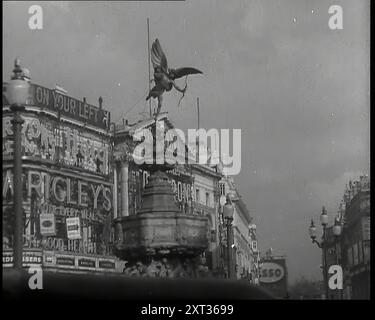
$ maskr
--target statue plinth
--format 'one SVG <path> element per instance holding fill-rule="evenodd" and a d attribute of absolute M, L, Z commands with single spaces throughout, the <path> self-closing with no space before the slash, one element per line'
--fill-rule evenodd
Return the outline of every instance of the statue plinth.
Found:
<path fill-rule="evenodd" d="M 207 230 L 208 226 L 208 217 L 182 213 L 177 206 L 174 198 L 175 196 L 165 170 L 171 169 L 167 167 L 160 168 L 158 165 L 158 170 L 153 170 L 149 178 L 149 182 L 146 186 L 142 198 L 142 203 L 140 211 L 135 215 L 124 217 L 118 219 L 122 226 L 123 239 L 121 243 L 117 245 L 117 251 L 122 258 L 128 259 L 147 256 L 160 256 L 175 255 L 196 256 L 203 252 L 208 246 Z"/>
<path fill-rule="evenodd" d="M 195 216 L 178 213 L 168 212 L 153 212 L 151 213 L 142 213 L 122 219 L 123 237 L 123 243 L 118 245 L 117 249 L 126 260 L 139 259 L 146 256 L 161 257 L 181 255 L 186 256 L 196 256 L 202 253 L 206 249 L 208 244 L 207 233 L 207 218 L 202 216 Z"/>

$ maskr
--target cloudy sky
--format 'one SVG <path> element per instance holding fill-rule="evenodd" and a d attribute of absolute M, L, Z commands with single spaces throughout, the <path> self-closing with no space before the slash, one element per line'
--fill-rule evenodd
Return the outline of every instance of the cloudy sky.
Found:
<path fill-rule="evenodd" d="M 349 180 L 369 171 L 369 47 L 369 1 L 238 0 L 234 2 L 214 0 L 198 1 L 188 0 L 184 2 L 67 2 L 3 2 L 3 79 L 8 81 L 16 55 L 31 70 L 32 81 L 51 88 L 58 84 L 68 90 L 69 95 L 78 98 L 86 97 L 89 103 L 96 104 L 100 94 L 104 99 L 104 106 L 112 112 L 112 119 L 135 121 L 144 115 L 148 106 L 144 101 L 148 88 L 147 42 L 147 17 L 150 17 L 150 40 L 158 37 L 172 67 L 195 66 L 203 71 L 204 75 L 189 77 L 187 94 L 178 108 L 179 93 L 174 92 L 165 97 L 164 110 L 168 112 L 175 126 L 183 129 L 196 127 L 196 97 L 200 98 L 201 126 L 207 128 L 242 128 L 242 172 L 234 178 L 258 228 L 259 246 L 263 251 L 272 246 L 274 253 L 287 255 L 290 281 L 303 275 L 317 279 L 321 277 L 319 249 L 311 244 L 306 230 L 312 217 L 318 219 L 322 204 L 326 206 L 331 218 L 336 212 L 346 184 Z M 344 30 L 330 30 L 328 26 L 328 9 L 333 3 L 343 7 Z M 31 4 L 40 4 L 43 10 L 43 30 L 28 29 L 28 9 Z"/>

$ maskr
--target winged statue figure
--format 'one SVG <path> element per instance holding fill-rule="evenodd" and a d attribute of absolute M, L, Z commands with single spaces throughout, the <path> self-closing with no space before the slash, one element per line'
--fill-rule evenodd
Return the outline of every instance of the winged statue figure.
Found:
<path fill-rule="evenodd" d="M 157 116 L 159 114 L 162 104 L 162 96 L 165 91 L 170 91 L 174 87 L 178 91 L 185 94 L 187 87 L 187 83 L 184 88 L 180 88 L 175 82 L 175 80 L 192 74 L 200 74 L 204 73 L 195 68 L 189 67 L 185 67 L 176 69 L 172 69 L 168 67 L 167 59 L 161 47 L 160 43 L 157 38 L 152 44 L 151 53 L 151 60 L 153 65 L 154 71 L 154 78 L 155 86 L 152 88 L 147 97 L 146 100 L 148 100 L 152 97 L 158 99 L 158 108 L 156 114 Z"/>

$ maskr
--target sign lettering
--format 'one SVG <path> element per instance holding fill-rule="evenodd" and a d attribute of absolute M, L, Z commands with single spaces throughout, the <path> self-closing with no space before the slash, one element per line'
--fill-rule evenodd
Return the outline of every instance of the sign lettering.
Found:
<path fill-rule="evenodd" d="M 278 264 L 270 262 L 266 262 L 262 264 L 261 272 L 261 276 L 260 281 L 264 283 L 272 283 L 280 281 L 284 276 L 285 272 L 282 266 Z"/>
<path fill-rule="evenodd" d="M 108 130 L 110 123 L 110 112 L 92 105 L 86 103 L 86 102 L 78 100 L 56 91 L 34 84 L 30 84 L 30 93 L 27 105 L 36 106 L 54 111 L 58 111 L 62 115 L 75 120 L 92 125 L 93 126 L 101 129 Z"/>

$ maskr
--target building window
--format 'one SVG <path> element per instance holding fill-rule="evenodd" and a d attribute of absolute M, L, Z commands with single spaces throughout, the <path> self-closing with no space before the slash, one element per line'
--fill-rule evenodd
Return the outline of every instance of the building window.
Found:
<path fill-rule="evenodd" d="M 369 241 L 367 241 L 363 243 L 363 248 L 364 260 L 364 264 L 369 264 L 370 262 L 370 248 Z"/>
<path fill-rule="evenodd" d="M 148 179 L 150 174 L 146 171 L 143 171 L 143 188 L 145 188 L 145 187 L 148 183 Z"/>
<path fill-rule="evenodd" d="M 206 206 L 210 206 L 210 195 L 207 191 L 206 194 Z"/>
<path fill-rule="evenodd" d="M 182 184 L 179 180 L 177 183 L 177 197 L 179 202 L 181 202 L 183 199 L 183 195 Z"/>
<path fill-rule="evenodd" d="M 361 241 L 357 243 L 358 245 L 358 260 L 359 264 L 362 264 L 363 262 L 363 248 L 362 243 Z"/>
<path fill-rule="evenodd" d="M 352 248 L 354 249 L 352 249 L 353 253 L 353 264 L 354 266 L 358 265 L 358 248 L 357 243 L 355 243 Z"/>
<path fill-rule="evenodd" d="M 353 256 L 352 247 L 349 247 L 347 251 L 347 253 L 348 263 L 349 267 L 353 266 Z"/>
<path fill-rule="evenodd" d="M 253 252 L 257 252 L 257 241 L 252 241 L 251 243 L 251 247 Z"/>
<path fill-rule="evenodd" d="M 200 190 L 198 189 L 196 189 L 195 193 L 196 191 L 196 197 L 195 198 L 197 199 L 195 199 L 197 203 L 200 202 Z"/>
<path fill-rule="evenodd" d="M 220 196 L 225 196 L 226 192 L 225 194 L 225 183 L 220 183 Z"/>

